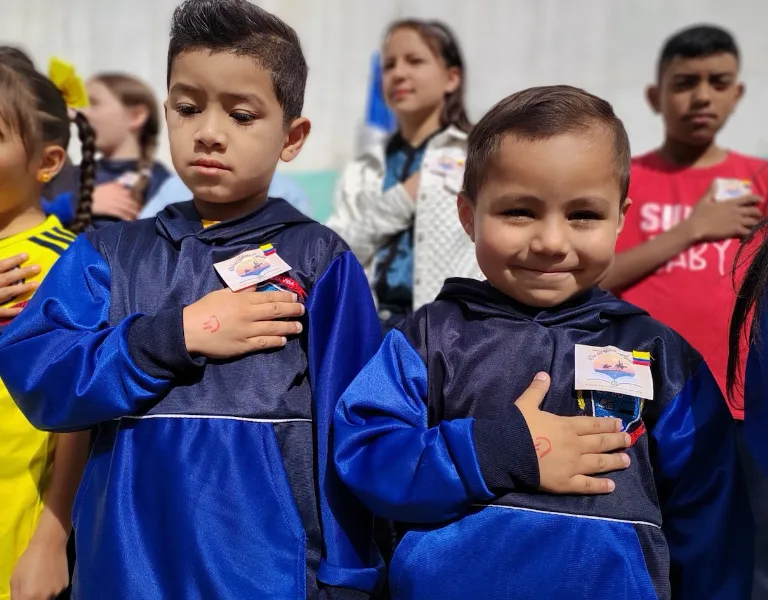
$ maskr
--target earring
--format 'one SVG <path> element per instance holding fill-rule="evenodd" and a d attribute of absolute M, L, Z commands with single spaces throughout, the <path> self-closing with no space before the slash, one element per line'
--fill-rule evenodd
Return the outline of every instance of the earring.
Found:
<path fill-rule="evenodd" d="M 39 178 L 42 183 L 46 184 L 50 182 L 51 178 L 49 173 L 42 173 Z"/>

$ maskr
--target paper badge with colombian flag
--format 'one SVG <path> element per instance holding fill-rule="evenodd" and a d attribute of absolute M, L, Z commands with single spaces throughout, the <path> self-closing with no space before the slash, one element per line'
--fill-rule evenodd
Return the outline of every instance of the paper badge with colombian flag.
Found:
<path fill-rule="evenodd" d="M 575 345 L 575 386 L 579 408 L 593 416 L 619 418 L 622 423 L 622 430 L 629 433 L 632 445 L 645 431 L 642 416 L 645 402 L 653 399 L 653 384 L 651 372 L 651 357 L 649 352 L 636 350 L 631 352 L 624 351 L 614 347 L 595 347 L 583 345 Z"/>
<path fill-rule="evenodd" d="M 290 266 L 280 257 L 272 244 L 265 244 L 256 249 L 247 251 L 227 260 L 213 264 L 216 270 L 230 289 L 236 292 L 249 288 L 254 287 L 259 291 L 287 291 L 295 293 L 300 298 L 306 298 L 306 292 L 298 282 L 285 274 L 291 270 Z"/>

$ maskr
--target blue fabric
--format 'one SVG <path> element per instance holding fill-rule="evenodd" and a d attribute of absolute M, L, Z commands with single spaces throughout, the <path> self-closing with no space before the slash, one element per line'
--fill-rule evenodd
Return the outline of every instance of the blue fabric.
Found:
<path fill-rule="evenodd" d="M 153 217 L 158 213 L 171 204 L 192 199 L 192 194 L 178 175 L 172 175 L 161 185 L 154 196 L 145 206 L 139 214 L 139 218 L 148 218 Z M 309 199 L 303 190 L 288 177 L 276 172 L 273 177 L 268 193 L 270 198 L 282 198 L 297 209 L 307 216 L 311 216 L 311 205 Z"/>
<path fill-rule="evenodd" d="M 333 472 L 327 439 L 336 399 L 376 348 L 381 336 L 364 273 L 340 237 L 276 198 L 249 214 L 204 229 L 193 202 L 173 204 L 155 218 L 117 224 L 84 234 L 58 262 L 27 309 L 2 342 L 0 371 L 10 382 L 22 410 L 36 422 L 59 430 L 99 422 L 97 438 L 75 506 L 79 552 L 74 597 L 131 600 L 138 598 L 299 598 L 340 597 L 344 585 L 370 594 L 382 579 L 381 565 L 371 543 L 371 514 L 349 495 Z M 292 268 L 287 275 L 308 293 L 304 335 L 292 337 L 284 348 L 223 360 L 196 361 L 187 355 L 183 342 L 181 308 L 224 286 L 212 265 L 269 242 Z"/>
<path fill-rule="evenodd" d="M 338 471 L 344 481 L 377 515 L 407 522 L 441 522 L 463 515 L 472 503 L 492 499 L 493 495 L 485 486 L 474 448 L 473 419 L 444 421 L 433 427 L 428 427 L 426 406 L 427 386 L 427 372 L 423 361 L 400 332 L 395 330 L 388 335 L 379 351 L 342 396 L 335 417 L 336 445 L 335 458 Z"/>
<path fill-rule="evenodd" d="M 310 382 L 312 386 L 317 428 L 318 482 L 320 492 L 321 516 L 325 539 L 325 553 L 317 578 L 327 585 L 374 591 L 383 583 L 384 566 L 372 544 L 373 522 L 371 514 L 341 483 L 334 468 L 331 426 L 337 402 L 342 393 L 377 350 L 381 340 L 379 325 L 364 271 L 350 251 L 336 259 L 318 282 L 307 304 L 310 325 L 308 354 Z"/>
<path fill-rule="evenodd" d="M 748 495 L 739 463 L 735 426 L 718 386 L 706 365 L 702 363 L 698 370 L 686 383 L 681 391 L 667 404 L 652 433 L 656 446 L 655 474 L 663 518 L 663 529 L 669 548 L 671 564 L 670 579 L 674 598 L 695 600 L 702 598 L 723 599 L 748 598 L 751 590 L 753 557 L 753 525 Z"/>
<path fill-rule="evenodd" d="M 380 52 L 375 52 L 372 57 L 371 64 L 371 74 L 369 80 L 369 87 L 367 101 L 365 125 L 376 128 L 388 133 L 394 131 L 397 125 L 396 117 L 387 105 L 383 90 L 383 73 Z"/>
<path fill-rule="evenodd" d="M 435 528 L 415 528 L 407 532 L 395 552 L 390 568 L 390 587 L 392 600 L 422 600 L 426 599 L 455 600 L 658 600 L 645 566 L 638 538 L 631 524 L 495 507 L 474 510 L 458 521 Z"/>
<path fill-rule="evenodd" d="M 768 476 L 768 415 L 768 297 L 767 295 L 761 310 L 756 313 L 758 319 L 759 335 L 750 346 L 746 365 L 744 406 L 745 410 L 743 434 L 754 460 Z"/>
<path fill-rule="evenodd" d="M 411 312 L 413 301 L 414 246 L 413 227 L 394 235 L 377 253 L 375 259 L 375 282 L 374 286 L 380 306 L 404 315 Z M 420 171 L 428 140 L 419 147 L 414 149 L 397 134 L 387 146 L 385 172 L 382 187 L 385 192 L 399 183 L 406 181 L 412 175 Z"/>
<path fill-rule="evenodd" d="M 75 217 L 75 200 L 73 196 L 73 192 L 65 192 L 50 200 L 43 199 L 41 205 L 44 212 L 47 216 L 55 215 L 65 227 L 72 223 Z"/>
<path fill-rule="evenodd" d="M 109 324 L 110 294 L 110 273 L 107 262 L 83 236 L 77 238 L 50 271 L 24 311 L 6 328 L 0 342 L 0 375 L 12 396 L 31 423 L 40 429 L 58 431 L 85 429 L 97 423 L 136 412 L 170 388 L 170 381 L 152 377 L 137 367 L 128 350 L 127 337 L 131 325 L 140 315 L 135 313 L 114 326 Z"/>
<path fill-rule="evenodd" d="M 514 301 L 485 282 L 451 278 L 435 302 L 419 309 L 386 339 L 381 350 L 343 395 L 336 417 L 336 462 L 342 478 L 375 513 L 400 519 L 398 530 L 406 533 L 392 563 L 390 582 L 394 598 L 549 598 L 703 598 L 721 600 L 747 598 L 751 576 L 751 518 L 742 475 L 737 463 L 733 424 L 727 406 L 700 355 L 675 332 L 649 317 L 645 312 L 595 287 L 551 308 L 530 307 Z M 594 415 L 591 394 L 575 391 L 575 344 L 650 352 L 655 399 L 642 403 L 641 420 L 631 426 L 634 442 L 628 450 L 631 467 L 608 475 L 616 484 L 614 493 L 594 496 L 535 493 L 520 489 L 492 489 L 496 496 L 475 499 L 492 503 L 503 517 L 476 519 L 468 498 L 467 473 L 484 476 L 482 450 L 498 453 L 495 473 L 516 464 L 522 447 L 500 426 L 513 420 L 509 407 L 528 387 L 536 372 L 548 372 L 553 381 L 541 409 L 561 416 Z M 473 422 L 478 468 L 459 461 L 473 451 L 466 429 L 461 437 L 443 434 L 445 424 Z M 419 549 L 409 558 L 409 537 Z M 547 536 L 550 529 L 559 532 L 555 540 Z M 418 520 L 441 527 L 413 525 Z"/>
<path fill-rule="evenodd" d="M 74 510 L 77 552 L 75 590 L 77 599 L 208 600 L 213 598 L 231 600 L 250 598 L 306 598 L 305 552 L 307 543 L 283 466 L 280 448 L 271 424 L 221 419 L 176 418 L 113 422 L 102 426 L 81 484 Z M 119 460 L 119 469 L 109 463 Z"/>

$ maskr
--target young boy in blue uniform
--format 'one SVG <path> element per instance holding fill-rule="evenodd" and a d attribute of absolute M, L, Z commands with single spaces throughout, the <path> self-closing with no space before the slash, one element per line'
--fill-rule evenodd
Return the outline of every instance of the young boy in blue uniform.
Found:
<path fill-rule="evenodd" d="M 166 209 L 155 219 L 119 224 L 81 236 L 61 258 L 27 308 L 4 333 L 0 347 L 0 374 L 30 422 L 51 431 L 99 428 L 74 509 L 78 551 L 74 589 L 77 599 L 303 599 L 366 598 L 380 585 L 383 567 L 371 541 L 371 515 L 339 481 L 333 468 L 329 431 L 336 400 L 380 344 L 380 328 L 363 271 L 340 238 L 281 200 L 267 200 L 267 192 L 279 158 L 288 162 L 299 153 L 311 126 L 301 115 L 307 68 L 297 35 L 287 24 L 245 0 L 188 0 L 175 11 L 169 51 L 167 116 L 174 165 L 195 199 Z M 274 265 L 274 270 L 247 280 L 271 291 L 242 290 L 232 260 L 257 260 Z"/>
<path fill-rule="evenodd" d="M 701 357 L 678 335 L 643 312 L 596 287 L 613 261 L 615 243 L 627 210 L 630 156 L 627 134 L 608 103 L 573 87 L 526 89 L 500 102 L 472 131 L 458 215 L 476 246 L 477 259 L 488 281 L 449 279 L 439 297 L 395 330 L 341 398 L 335 417 L 335 460 L 340 476 L 375 514 L 399 520 L 402 537 L 392 559 L 389 582 L 393 599 L 515 599 L 646 600 L 747 598 L 750 583 L 751 519 L 736 456 L 734 426 L 717 385 Z M 562 445 L 544 430 L 544 414 L 619 417 L 630 440 L 628 468 L 612 475 L 616 489 L 608 495 L 558 495 L 548 472 Z M 551 387 L 540 412 L 526 397 L 514 402 L 538 371 L 551 374 Z M 601 455 L 606 471 L 614 467 Z"/>

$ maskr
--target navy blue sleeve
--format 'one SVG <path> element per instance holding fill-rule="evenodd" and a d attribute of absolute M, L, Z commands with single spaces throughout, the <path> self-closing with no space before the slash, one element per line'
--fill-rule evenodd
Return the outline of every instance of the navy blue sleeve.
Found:
<path fill-rule="evenodd" d="M 717 384 L 704 362 L 675 397 L 665 408 L 652 432 L 656 448 L 654 467 L 663 520 L 663 529 L 670 551 L 672 597 L 678 600 L 727 600 L 750 597 L 753 562 L 753 526 L 749 501 L 737 454 L 735 425 Z"/>
<path fill-rule="evenodd" d="M 87 428 L 104 421 L 136 413 L 166 392 L 175 376 L 197 369 L 200 365 L 187 354 L 181 327 L 181 307 L 152 316 L 133 314 L 114 326 L 109 325 L 110 293 L 110 270 L 105 260 L 85 237 L 80 236 L 58 260 L 23 312 L 16 317 L 0 339 L 0 376 L 21 410 L 33 425 L 42 430 L 67 431 Z"/>
<path fill-rule="evenodd" d="M 744 399 L 744 418 L 743 433 L 751 454 L 764 473 L 768 474 L 768 413 L 768 297 L 760 312 L 758 311 L 760 334 L 750 346 L 746 365 Z"/>
<path fill-rule="evenodd" d="M 488 501 L 495 496 L 485 484 L 475 447 L 474 419 L 468 418 L 442 422 L 433 427 L 428 427 L 427 406 L 427 372 L 424 362 L 400 331 L 394 330 L 386 338 L 380 350 L 343 395 L 335 416 L 335 458 L 338 471 L 344 481 L 377 515 L 410 523 L 430 523 L 443 522 L 463 515 L 473 503 Z"/>
<path fill-rule="evenodd" d="M 341 394 L 376 351 L 381 341 L 381 329 L 364 272 L 350 251 L 336 257 L 314 287 L 307 302 L 309 329 L 308 361 L 315 413 L 320 511 L 325 550 L 318 573 L 318 580 L 324 585 L 323 596 L 330 599 L 361 597 L 375 592 L 383 582 L 384 566 L 373 542 L 373 520 L 371 514 L 342 483 L 334 467 L 332 453 L 333 444 L 331 427 L 335 408 Z"/>
<path fill-rule="evenodd" d="M 41 206 L 46 215 L 55 215 L 65 227 L 70 225 L 74 221 L 75 215 L 75 211 L 72 200 L 74 195 L 70 192 L 66 192 L 56 196 L 50 200 L 43 199 Z"/>

